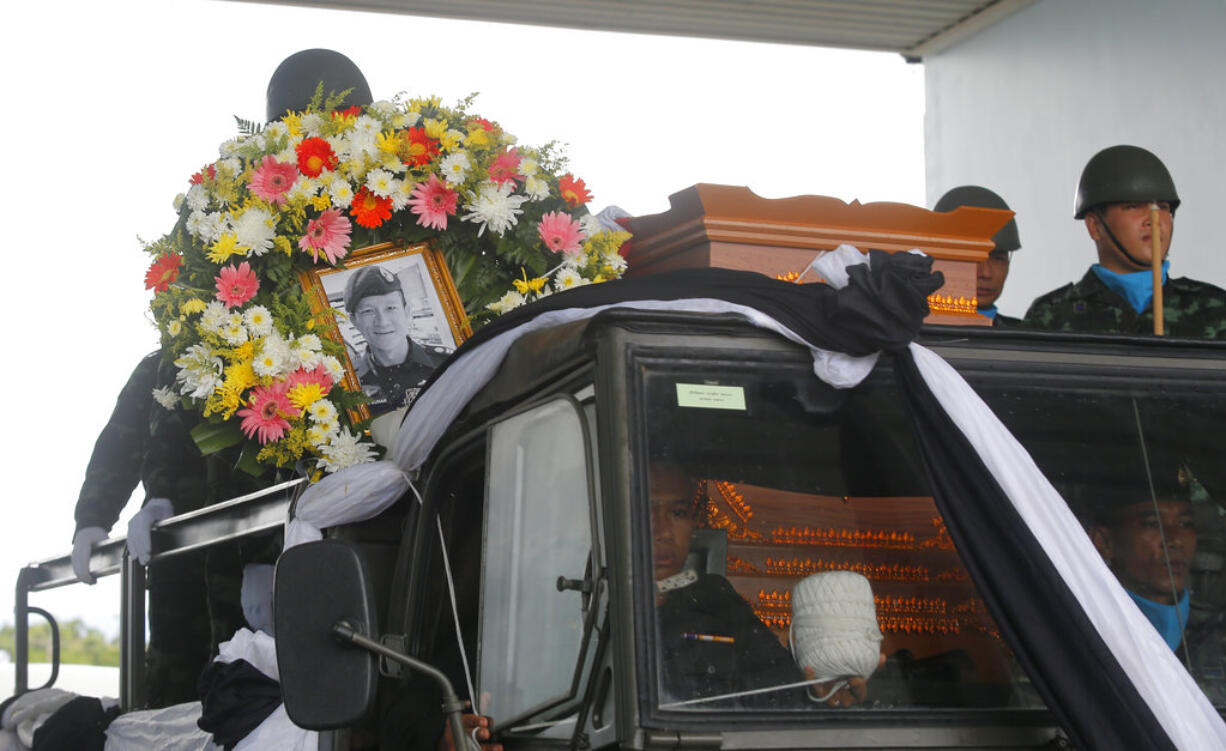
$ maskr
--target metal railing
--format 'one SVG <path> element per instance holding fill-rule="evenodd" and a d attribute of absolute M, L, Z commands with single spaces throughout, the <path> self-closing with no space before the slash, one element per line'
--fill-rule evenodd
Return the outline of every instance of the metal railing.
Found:
<path fill-rule="evenodd" d="M 177 555 L 273 531 L 284 526 L 294 499 L 305 479 L 294 479 L 251 494 L 166 519 L 153 527 L 151 565 Z M 106 539 L 94 548 L 90 561 L 90 570 L 96 578 L 117 574 L 121 576 L 120 662 L 120 706 L 123 711 L 144 706 L 145 602 L 145 568 L 128 557 L 125 535 Z M 73 571 L 70 554 L 30 564 L 21 570 L 17 578 L 15 601 L 15 695 L 29 692 L 29 615 L 43 616 L 52 629 L 52 670 L 50 678 L 40 689 L 54 685 L 59 668 L 58 629 L 54 616 L 43 609 L 29 606 L 29 594 L 79 583 Z"/>

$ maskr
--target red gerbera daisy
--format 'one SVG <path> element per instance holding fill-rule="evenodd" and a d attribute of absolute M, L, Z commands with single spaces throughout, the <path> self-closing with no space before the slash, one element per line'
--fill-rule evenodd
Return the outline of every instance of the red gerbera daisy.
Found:
<path fill-rule="evenodd" d="M 324 139 L 316 137 L 312 137 L 303 140 L 295 148 L 298 159 L 297 164 L 300 171 L 309 177 L 317 177 L 325 170 L 334 170 L 338 164 L 338 159 L 330 144 Z"/>
<path fill-rule="evenodd" d="M 439 152 L 439 141 L 429 136 L 423 128 L 411 127 L 405 132 L 404 137 L 406 148 L 405 164 L 413 166 L 421 166 L 429 163 Z"/>
<path fill-rule="evenodd" d="M 334 119 L 345 118 L 356 118 L 362 114 L 362 107 L 358 105 L 352 105 L 350 107 L 338 110 L 333 110 L 331 114 Z"/>
<path fill-rule="evenodd" d="M 199 171 L 193 174 L 190 180 L 190 184 L 195 185 L 203 183 L 206 178 L 210 180 L 214 179 L 216 172 L 215 164 L 208 164 Z"/>
<path fill-rule="evenodd" d="M 498 156 L 491 165 L 489 169 L 489 179 L 494 182 L 500 184 L 523 178 L 519 173 L 521 157 L 516 149 L 510 148 Z"/>
<path fill-rule="evenodd" d="M 583 180 L 576 178 L 568 172 L 559 179 L 559 191 L 569 207 L 574 208 L 586 203 L 592 199 L 592 195 L 587 189 Z"/>
<path fill-rule="evenodd" d="M 181 256 L 173 253 L 162 253 L 153 263 L 148 270 L 145 277 L 145 289 L 153 289 L 156 293 L 165 292 L 177 277 L 183 260 Z"/>
<path fill-rule="evenodd" d="M 392 200 L 388 198 L 382 198 L 370 192 L 364 185 L 355 195 L 351 204 L 350 211 L 359 225 L 368 228 L 374 228 L 378 227 L 391 217 Z"/>

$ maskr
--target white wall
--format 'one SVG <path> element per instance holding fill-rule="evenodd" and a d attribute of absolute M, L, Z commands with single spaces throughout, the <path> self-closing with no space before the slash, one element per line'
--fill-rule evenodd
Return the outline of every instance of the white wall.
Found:
<path fill-rule="evenodd" d="M 1148 148 L 1163 160 L 1171 172 L 1183 203 L 1177 213 L 1171 259 L 1173 275 L 1195 277 L 1226 288 L 1226 0 L 1041 0 L 943 53 L 925 58 L 926 114 L 926 188 L 929 207 L 951 186 L 978 183 L 998 191 L 1016 212 L 1023 248 L 1014 255 L 1010 278 L 998 306 L 1006 313 L 1020 316 L 1035 296 L 1080 277 L 1097 258 L 1083 226 L 1072 219 L 1075 188 L 1082 168 L 1094 152 L 1124 142 Z"/>

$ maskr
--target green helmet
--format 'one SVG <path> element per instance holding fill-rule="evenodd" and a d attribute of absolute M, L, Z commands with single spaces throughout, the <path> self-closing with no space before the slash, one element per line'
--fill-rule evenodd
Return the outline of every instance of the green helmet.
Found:
<path fill-rule="evenodd" d="M 1136 146 L 1118 145 L 1101 150 L 1088 161 L 1080 177 L 1075 200 L 1075 219 L 1081 220 L 1089 211 L 1105 204 L 1138 201 L 1152 201 L 1169 202 L 1173 214 L 1180 202 L 1172 177 L 1162 161 L 1150 151 Z"/>
<path fill-rule="evenodd" d="M 938 200 L 933 210 L 939 212 L 947 212 L 965 206 L 995 209 L 1012 210 L 998 194 L 984 187 L 973 185 L 964 185 L 949 190 Z M 1015 219 L 1011 218 L 1008 223 L 993 236 L 996 251 L 1012 251 L 1020 249 L 1020 239 Z"/>

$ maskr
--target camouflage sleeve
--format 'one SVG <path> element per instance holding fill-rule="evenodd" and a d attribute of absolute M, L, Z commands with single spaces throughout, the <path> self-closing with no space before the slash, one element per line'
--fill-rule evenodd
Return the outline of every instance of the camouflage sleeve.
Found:
<path fill-rule="evenodd" d="M 150 440 L 141 471 L 141 478 L 147 497 L 162 497 L 170 500 L 177 514 L 204 506 L 207 502 L 207 471 L 204 460 L 190 433 L 199 420 L 194 413 L 190 414 L 181 407 L 170 410 L 157 405 L 152 411 L 149 423 Z M 174 381 L 174 366 L 163 365 L 157 373 L 158 386 L 170 386 Z"/>

